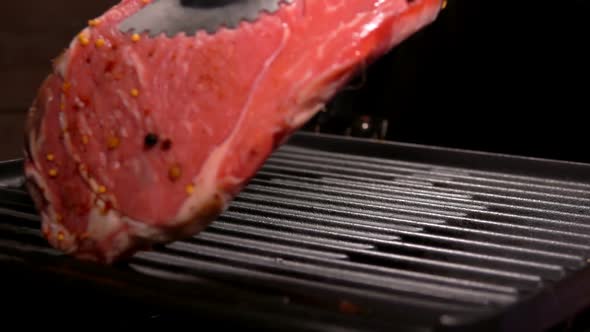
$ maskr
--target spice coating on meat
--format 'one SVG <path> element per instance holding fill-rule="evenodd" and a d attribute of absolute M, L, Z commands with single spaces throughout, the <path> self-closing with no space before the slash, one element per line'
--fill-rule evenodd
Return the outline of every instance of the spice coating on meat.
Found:
<path fill-rule="evenodd" d="M 29 114 L 26 133 L 26 172 L 30 190 L 42 217 L 44 234 L 52 245 L 76 257 L 110 263 L 157 243 L 169 242 L 196 234 L 206 227 L 223 211 L 274 150 L 315 114 L 361 66 L 377 58 L 435 19 L 440 9 L 441 0 L 299 0 L 284 6 L 275 14 L 263 14 L 256 23 L 244 23 L 237 29 L 220 31 L 213 35 L 202 33 L 192 36 L 179 35 L 173 38 L 122 34 L 117 24 L 146 5 L 143 0 L 125 0 L 90 23 L 72 42 L 67 51 L 54 62 L 54 72 L 42 85 Z"/>

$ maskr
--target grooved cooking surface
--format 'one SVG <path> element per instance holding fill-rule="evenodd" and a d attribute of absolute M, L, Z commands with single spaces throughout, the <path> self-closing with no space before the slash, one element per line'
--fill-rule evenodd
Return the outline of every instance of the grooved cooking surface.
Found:
<path fill-rule="evenodd" d="M 330 151 L 290 143 L 277 151 L 226 212 L 203 233 L 191 239 L 170 244 L 151 252 L 139 253 L 129 266 L 139 274 L 188 282 L 205 276 L 254 285 L 279 294 L 288 300 L 302 293 L 313 297 L 313 290 L 324 291 L 338 301 L 356 299 L 369 309 L 374 302 L 376 313 L 384 306 L 393 313 L 399 308 L 416 308 L 420 311 L 408 326 L 428 326 L 452 315 L 475 315 L 496 312 L 534 295 L 546 286 L 557 282 L 573 271 L 584 267 L 590 250 L 590 185 L 586 183 L 487 171 L 405 160 L 402 155 L 390 158 Z M 0 253 L 5 249 L 59 255 L 41 240 L 37 225 L 38 219 L 25 193 L 15 189 L 0 190 L 0 215 L 7 216 L 0 223 Z"/>

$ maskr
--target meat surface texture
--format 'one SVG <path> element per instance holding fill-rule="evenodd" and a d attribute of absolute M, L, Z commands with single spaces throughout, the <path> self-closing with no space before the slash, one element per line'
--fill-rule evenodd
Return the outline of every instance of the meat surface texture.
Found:
<path fill-rule="evenodd" d="M 214 34 L 199 33 L 193 36 L 157 37 L 121 33 L 116 26 L 145 5 L 143 0 L 124 0 L 101 16 L 89 21 L 89 25 L 75 37 L 63 54 L 54 60 L 52 73 L 42 84 L 29 113 L 26 129 L 25 169 L 29 190 L 41 215 L 43 233 L 51 245 L 67 254 L 83 259 L 109 264 L 159 243 L 167 243 L 195 235 L 214 221 L 255 174 L 273 151 L 322 108 L 357 71 L 436 19 L 442 0 L 297 0 L 273 14 L 263 14 L 257 22 L 243 23 L 238 29 L 224 29 Z"/>

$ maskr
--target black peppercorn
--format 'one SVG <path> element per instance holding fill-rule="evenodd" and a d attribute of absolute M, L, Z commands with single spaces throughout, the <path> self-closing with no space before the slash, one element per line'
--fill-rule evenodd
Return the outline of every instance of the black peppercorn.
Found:
<path fill-rule="evenodd" d="M 158 135 L 151 133 L 150 133 L 145 136 L 144 143 L 145 147 L 149 149 L 152 148 L 158 144 L 159 139 Z"/>

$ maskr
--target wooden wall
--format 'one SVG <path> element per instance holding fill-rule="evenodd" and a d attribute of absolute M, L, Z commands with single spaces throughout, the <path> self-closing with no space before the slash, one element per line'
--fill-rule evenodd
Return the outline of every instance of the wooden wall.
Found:
<path fill-rule="evenodd" d="M 38 86 L 51 69 L 51 60 L 59 54 L 69 43 L 76 33 L 86 25 L 88 20 L 100 14 L 119 1 L 113 0 L 24 0 L 10 1 L 2 0 L 0 4 L 0 136 L 0 160 L 21 156 L 22 138 L 22 126 L 24 115 L 36 93 Z"/>

